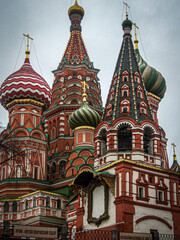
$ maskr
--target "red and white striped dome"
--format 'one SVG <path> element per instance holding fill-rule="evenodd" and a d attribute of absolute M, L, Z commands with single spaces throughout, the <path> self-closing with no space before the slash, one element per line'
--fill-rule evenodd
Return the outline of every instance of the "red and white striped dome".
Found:
<path fill-rule="evenodd" d="M 27 99 L 34 100 L 40 102 L 44 104 L 44 110 L 45 110 L 49 107 L 51 100 L 51 94 L 52 96 L 51 90 L 47 82 L 38 74 L 34 71 L 30 64 L 29 59 L 30 58 L 26 58 L 24 63 L 22 67 L 19 70 L 12 74 L 5 80 L 1 86 L 0 93 L 0 97 L 1 103 L 7 110 L 7 105 L 13 101 L 16 100 L 23 99 Z"/>

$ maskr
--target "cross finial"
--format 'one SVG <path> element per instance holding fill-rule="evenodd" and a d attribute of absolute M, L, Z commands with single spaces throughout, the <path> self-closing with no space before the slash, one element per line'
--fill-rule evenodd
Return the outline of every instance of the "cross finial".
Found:
<path fill-rule="evenodd" d="M 173 143 L 172 142 L 173 149 L 174 155 L 173 153 L 174 161 L 176 161 L 176 156 L 175 149 L 176 145 Z"/>
<path fill-rule="evenodd" d="M 130 7 L 127 3 L 123 2 L 126 8 L 126 19 L 128 19 L 128 7 L 130 10 Z"/>
<path fill-rule="evenodd" d="M 29 48 L 29 39 L 33 40 L 33 38 L 31 38 L 29 34 L 25 35 L 27 34 L 23 34 L 26 38 L 27 36 L 27 49 L 25 53 L 26 53 L 26 58 L 29 58 L 30 51 Z"/>
<path fill-rule="evenodd" d="M 81 82 L 83 85 L 83 96 L 82 94 L 83 98 L 83 102 L 87 101 L 86 100 L 86 86 L 88 86 L 88 85 L 85 81 L 85 80 Z"/>
<path fill-rule="evenodd" d="M 139 42 L 137 38 L 137 29 L 139 29 L 139 27 L 135 24 L 137 23 L 133 23 L 133 24 L 135 28 L 135 40 L 134 41 L 135 45 L 135 49 L 138 49 L 138 42 Z"/>

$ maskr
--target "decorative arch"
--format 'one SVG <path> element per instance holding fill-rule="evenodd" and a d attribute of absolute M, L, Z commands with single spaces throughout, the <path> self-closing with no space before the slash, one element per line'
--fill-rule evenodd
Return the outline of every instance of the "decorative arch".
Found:
<path fill-rule="evenodd" d="M 87 160 L 87 164 L 94 164 L 94 160 L 93 157 L 89 157 Z"/>
<path fill-rule="evenodd" d="M 77 169 L 75 167 L 71 167 L 67 170 L 66 175 L 66 177 L 70 177 L 76 175 L 77 173 Z"/>
<path fill-rule="evenodd" d="M 145 216 L 140 218 L 136 220 L 136 224 L 137 224 L 143 221 L 152 219 L 155 220 L 159 221 L 163 223 L 170 229 L 172 229 L 172 227 L 165 219 L 155 216 L 148 215 L 150 216 Z"/>
<path fill-rule="evenodd" d="M 88 156 L 92 156 L 92 152 L 88 150 L 83 150 L 79 153 L 79 157 Z"/>
<path fill-rule="evenodd" d="M 88 170 L 93 171 L 93 168 L 91 166 L 87 165 L 84 165 L 79 168 L 79 172 L 83 170 Z"/>
<path fill-rule="evenodd" d="M 83 158 L 79 158 L 75 159 L 72 163 L 72 166 L 78 165 L 85 164 L 85 162 Z"/>
<path fill-rule="evenodd" d="M 78 157 L 78 154 L 76 152 L 72 152 L 69 156 L 69 160 L 70 160 L 74 159 Z"/>
<path fill-rule="evenodd" d="M 29 133 L 27 129 L 23 128 L 18 128 L 13 131 L 13 136 L 16 137 L 23 137 L 21 136 L 25 137 L 23 136 L 29 136 Z"/>
<path fill-rule="evenodd" d="M 118 129 L 127 127 L 128 128 L 132 128 L 133 129 L 135 125 L 132 123 L 134 122 L 132 122 L 129 120 L 130 121 L 126 120 L 120 120 L 122 121 L 118 121 L 114 126 L 114 127 L 117 131 Z"/>
<path fill-rule="evenodd" d="M 42 139 L 40 140 L 45 140 L 45 136 L 44 135 L 41 131 L 37 130 L 34 130 L 32 131 L 30 136 L 34 137 L 35 138 Z"/>
<path fill-rule="evenodd" d="M 140 126 L 144 129 L 142 130 L 147 130 L 151 135 L 154 134 L 158 133 L 157 132 L 155 126 L 152 125 L 154 124 L 148 123 L 147 122 L 143 124 Z"/>

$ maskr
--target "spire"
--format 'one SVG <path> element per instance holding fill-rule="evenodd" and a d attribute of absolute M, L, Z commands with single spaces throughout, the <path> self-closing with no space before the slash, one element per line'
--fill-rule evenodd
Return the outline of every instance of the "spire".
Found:
<path fill-rule="evenodd" d="M 59 65 L 58 69 L 63 67 L 64 64 L 69 64 L 73 65 L 85 63 L 88 67 L 93 68 L 93 63 L 91 62 L 90 61 L 86 48 L 81 35 L 82 28 L 81 25 L 81 21 L 84 15 L 84 9 L 79 5 L 78 4 L 77 0 L 75 0 L 75 4 L 69 8 L 68 13 L 71 23 L 70 29 L 71 35 L 64 54 L 62 59 Z"/>
<path fill-rule="evenodd" d="M 33 38 L 31 38 L 29 34 L 25 35 L 26 34 L 22 34 L 26 37 L 27 37 L 27 50 L 25 51 L 26 55 L 26 59 L 30 58 L 29 57 L 30 52 L 29 47 L 29 39 L 33 40 Z"/>
<path fill-rule="evenodd" d="M 122 26 L 124 32 L 122 45 L 120 51 L 115 69 L 105 108 L 103 119 L 109 121 L 107 122 L 112 122 L 118 118 L 123 117 L 132 117 L 135 121 L 140 122 L 146 119 L 154 120 L 153 118 L 149 103 L 147 97 L 145 86 L 143 81 L 137 61 L 131 37 L 132 22 L 128 18 L 127 8 L 130 6 L 126 5 L 126 19 L 123 21 Z"/>
<path fill-rule="evenodd" d="M 180 172 L 180 165 L 178 164 L 176 155 L 175 150 L 176 145 L 173 143 L 172 142 L 173 150 L 173 163 L 171 167 L 171 170 L 176 172 Z"/>

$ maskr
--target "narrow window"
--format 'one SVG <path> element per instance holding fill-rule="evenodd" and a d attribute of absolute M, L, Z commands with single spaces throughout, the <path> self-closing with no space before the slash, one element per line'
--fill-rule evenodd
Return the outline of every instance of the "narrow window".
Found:
<path fill-rule="evenodd" d="M 5 202 L 4 205 L 4 212 L 9 212 L 9 202 Z"/>
<path fill-rule="evenodd" d="M 87 134 L 83 133 L 83 142 L 86 142 L 86 135 Z"/>
<path fill-rule="evenodd" d="M 20 178 L 20 166 L 17 166 L 16 173 L 16 178 Z"/>
<path fill-rule="evenodd" d="M 50 207 L 50 198 L 48 196 L 46 199 L 46 207 Z"/>
<path fill-rule="evenodd" d="M 33 201 L 33 207 L 36 207 L 36 198 L 34 196 Z"/>
<path fill-rule="evenodd" d="M 162 191 L 158 191 L 158 199 L 161 203 L 164 199 L 163 198 L 163 192 Z"/>
<path fill-rule="evenodd" d="M 74 169 L 71 169 L 71 176 L 75 175 L 74 174 Z"/>
<path fill-rule="evenodd" d="M 61 209 L 61 201 L 62 200 L 58 199 L 57 204 L 57 209 Z"/>
<path fill-rule="evenodd" d="M 123 97 L 127 97 L 127 91 L 123 91 Z"/>
<path fill-rule="evenodd" d="M 3 176 L 2 180 L 4 180 L 6 176 L 4 175 L 6 175 L 5 172 L 5 168 L 3 168 Z"/>
<path fill-rule="evenodd" d="M 24 125 L 24 114 L 21 114 L 21 125 Z"/>
<path fill-rule="evenodd" d="M 35 168 L 34 177 L 35 180 L 39 179 L 38 178 L 38 168 Z"/>
<path fill-rule="evenodd" d="M 17 202 L 15 200 L 13 203 L 13 212 L 17 212 Z"/>
<path fill-rule="evenodd" d="M 124 76 L 123 81 L 126 82 L 127 82 L 127 76 Z"/>
<path fill-rule="evenodd" d="M 25 203 L 25 210 L 29 209 L 28 208 L 28 200 L 26 200 Z"/>
<path fill-rule="evenodd" d="M 139 187 L 139 196 L 140 198 L 144 198 L 144 188 L 143 187 Z"/>
<path fill-rule="evenodd" d="M 33 116 L 33 124 L 35 128 L 36 126 L 36 116 Z"/>
<path fill-rule="evenodd" d="M 74 210 L 74 204 L 71 204 L 70 207 L 70 211 Z"/>

